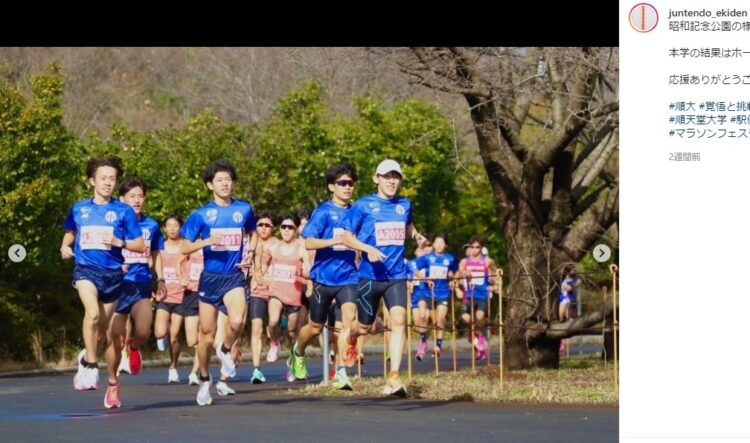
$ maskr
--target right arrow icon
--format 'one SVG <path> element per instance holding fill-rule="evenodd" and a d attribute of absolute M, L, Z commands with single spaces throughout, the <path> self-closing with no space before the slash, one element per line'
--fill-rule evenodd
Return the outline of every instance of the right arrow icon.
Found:
<path fill-rule="evenodd" d="M 606 262 L 611 258 L 611 250 L 608 245 L 602 244 L 598 244 L 593 250 L 593 255 L 595 260 L 601 263 Z"/>

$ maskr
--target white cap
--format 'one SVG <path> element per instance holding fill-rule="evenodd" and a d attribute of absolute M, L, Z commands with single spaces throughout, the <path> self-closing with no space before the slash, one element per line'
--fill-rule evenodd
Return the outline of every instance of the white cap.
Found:
<path fill-rule="evenodd" d="M 376 172 L 377 175 L 384 175 L 390 172 L 394 171 L 398 173 L 403 177 L 404 175 L 400 166 L 399 163 L 394 160 L 390 159 L 386 159 L 381 161 L 377 167 Z"/>

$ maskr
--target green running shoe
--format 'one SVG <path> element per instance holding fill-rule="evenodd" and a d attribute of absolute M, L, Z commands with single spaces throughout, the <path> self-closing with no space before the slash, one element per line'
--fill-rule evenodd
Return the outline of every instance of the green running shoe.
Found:
<path fill-rule="evenodd" d="M 352 390 L 352 385 L 350 380 L 348 376 L 345 371 L 337 371 L 332 381 L 332 386 L 337 389 L 342 390 Z"/>
<path fill-rule="evenodd" d="M 291 374 L 293 375 L 295 379 L 302 380 L 306 379 L 307 375 L 307 370 L 305 360 L 305 356 L 301 356 L 297 355 L 296 348 L 296 343 L 294 343 L 290 351 L 290 362 L 289 366 Z"/>

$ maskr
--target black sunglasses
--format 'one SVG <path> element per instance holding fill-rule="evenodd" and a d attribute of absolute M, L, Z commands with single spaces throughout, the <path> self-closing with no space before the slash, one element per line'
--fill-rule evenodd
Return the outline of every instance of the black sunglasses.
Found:
<path fill-rule="evenodd" d="M 293 230 L 297 229 L 295 225 L 282 224 L 281 226 L 280 224 L 280 229 Z"/>
<path fill-rule="evenodd" d="M 356 183 L 354 180 L 336 180 L 335 183 L 340 186 L 343 187 L 347 186 L 354 187 Z"/>
<path fill-rule="evenodd" d="M 268 228 L 272 228 L 273 226 L 272 224 L 264 223 L 258 223 L 257 226 L 259 227 Z"/>

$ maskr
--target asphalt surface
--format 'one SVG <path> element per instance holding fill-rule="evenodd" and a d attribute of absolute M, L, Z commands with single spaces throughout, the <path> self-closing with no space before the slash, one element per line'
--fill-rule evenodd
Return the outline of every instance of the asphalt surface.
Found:
<path fill-rule="evenodd" d="M 103 405 L 104 390 L 77 392 L 72 389 L 72 373 L 49 376 L 0 378 L 0 442 L 42 441 L 169 442 L 244 441 L 298 442 L 303 441 L 409 442 L 464 441 L 556 442 L 614 442 L 618 440 L 618 408 L 543 407 L 532 405 L 494 405 L 466 402 L 451 402 L 388 398 L 323 397 L 317 398 L 295 395 L 295 389 L 322 380 L 322 364 L 319 358 L 308 358 L 309 380 L 287 383 L 284 378 L 286 367 L 283 358 L 273 364 L 264 364 L 262 368 L 268 380 L 265 385 L 250 384 L 251 367 L 245 362 L 238 369 L 238 376 L 229 383 L 237 392 L 237 396 L 219 397 L 212 387 L 214 402 L 210 407 L 198 407 L 195 402 L 197 387 L 186 385 L 187 366 L 180 367 L 181 384 L 167 384 L 167 368 L 144 369 L 139 376 L 122 375 L 121 380 L 122 409 L 107 410 Z M 382 356 L 369 356 L 362 370 L 365 376 L 382 375 Z M 415 371 L 430 371 L 434 369 L 433 361 L 429 359 L 423 362 L 413 362 Z M 459 367 L 470 367 L 469 353 L 460 352 Z M 442 370 L 449 370 L 453 365 L 447 352 L 441 360 Z M 213 364 L 212 375 L 216 377 L 219 368 Z M 106 376 L 102 370 L 100 382 L 106 383 Z"/>

